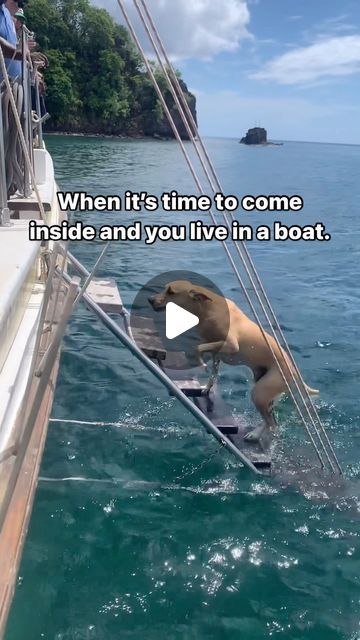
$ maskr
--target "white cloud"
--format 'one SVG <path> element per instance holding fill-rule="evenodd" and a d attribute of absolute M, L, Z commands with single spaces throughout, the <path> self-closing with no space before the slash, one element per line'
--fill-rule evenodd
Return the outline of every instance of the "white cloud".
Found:
<path fill-rule="evenodd" d="M 340 14 L 342 15 L 335 16 L 328 18 L 323 21 L 322 25 L 324 29 L 330 32 L 334 32 L 345 31 L 350 29 L 354 29 L 354 25 L 350 21 L 350 16 L 347 14 Z"/>
<path fill-rule="evenodd" d="M 223 52 L 231 52 L 237 50 L 242 40 L 251 37 L 247 29 L 250 19 L 250 15 L 247 0 L 152 0 L 148 5 L 163 38 L 168 52 L 173 58 L 182 59 L 210 59 Z M 115 19 L 121 21 L 119 5 L 113 0 L 93 0 L 93 2 L 107 9 Z M 130 15 L 137 27 L 139 26 L 138 17 L 131 0 L 125 0 Z M 147 51 L 149 49 L 148 44 L 143 34 L 142 41 Z"/>
<path fill-rule="evenodd" d="M 271 60 L 259 71 L 253 74 L 251 78 L 270 80 L 283 85 L 310 84 L 333 78 L 355 74 L 360 72 L 360 35 L 342 36 L 321 40 L 310 46 L 296 49 Z"/>
<path fill-rule="evenodd" d="M 316 42 L 345 35 L 356 34 L 357 30 L 356 26 L 347 14 L 338 15 L 326 18 L 317 23 L 313 24 L 303 31 L 303 35 L 305 42 L 310 43 Z"/>

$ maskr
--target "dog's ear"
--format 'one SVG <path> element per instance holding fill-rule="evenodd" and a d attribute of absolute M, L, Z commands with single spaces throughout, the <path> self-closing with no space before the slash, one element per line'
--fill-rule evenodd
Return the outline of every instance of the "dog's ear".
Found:
<path fill-rule="evenodd" d="M 189 295 L 192 300 L 198 302 L 211 301 L 212 299 L 206 293 L 193 289 L 189 291 Z"/>

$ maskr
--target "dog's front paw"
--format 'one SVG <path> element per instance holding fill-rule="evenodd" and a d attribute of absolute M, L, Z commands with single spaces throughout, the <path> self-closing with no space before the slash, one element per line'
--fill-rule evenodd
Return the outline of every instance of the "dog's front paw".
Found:
<path fill-rule="evenodd" d="M 264 432 L 265 428 L 266 427 L 260 426 L 245 435 L 244 440 L 248 442 L 252 442 L 254 443 L 259 442 Z"/>

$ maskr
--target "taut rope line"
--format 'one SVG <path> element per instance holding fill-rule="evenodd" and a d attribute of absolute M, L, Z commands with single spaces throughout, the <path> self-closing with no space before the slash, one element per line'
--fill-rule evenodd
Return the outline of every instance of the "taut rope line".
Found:
<path fill-rule="evenodd" d="M 158 31 L 147 7 L 145 0 L 133 0 L 136 9 L 154 50 L 165 77 L 168 86 L 174 99 L 190 139 L 193 145 L 210 186 L 215 194 L 218 191 L 222 192 L 222 188 L 213 164 L 197 128 L 197 125 L 188 104 L 176 74 L 170 61 Z M 279 349 L 283 346 L 289 357 L 294 368 L 294 372 L 284 356 L 282 358 L 304 406 L 316 434 L 326 455 L 331 468 L 335 471 L 333 464 L 324 445 L 316 423 L 317 421 L 333 456 L 340 472 L 341 469 L 332 446 L 303 379 L 274 312 L 245 243 L 241 245 L 233 240 L 234 245 L 275 340 Z M 221 213 L 231 234 L 231 228 L 226 213 Z M 282 346 L 272 324 L 273 320 L 282 340 Z M 200 142 L 200 147 L 204 154 L 203 158 L 196 141 Z M 233 212 L 229 212 L 234 223 L 235 219 Z M 208 170 L 208 166 L 214 179 L 216 187 Z M 260 288 L 261 297 L 257 290 L 256 283 Z M 161 52 L 165 59 L 167 68 L 162 59 Z M 270 312 L 271 320 L 267 311 L 266 305 Z M 159 43 L 160 51 L 159 50 L 156 41 Z M 249 270 L 247 262 L 251 265 Z M 182 104 L 178 102 L 180 97 Z M 145 21 L 147 17 L 149 24 Z M 207 168 L 204 158 L 208 164 Z M 171 79 L 168 73 L 169 68 Z M 197 134 L 197 141 L 194 132 Z M 140 8 L 140 3 L 144 11 Z M 177 95 L 175 86 L 179 94 Z"/>
<path fill-rule="evenodd" d="M 187 130 L 191 139 L 198 152 L 198 141 L 219 192 L 223 192 L 222 187 L 214 166 L 203 141 L 181 85 L 166 51 L 160 35 L 148 8 L 145 0 L 133 0 L 145 29 L 149 36 L 173 96 L 179 109 L 178 99 L 174 87 L 178 92 L 183 108 L 179 108 L 183 121 L 188 119 L 190 125 Z M 265 304 L 268 308 L 271 316 L 272 323 L 263 308 L 263 311 L 271 329 L 274 322 L 283 346 L 289 357 L 298 377 L 300 383 L 301 391 L 298 389 L 303 401 L 309 401 L 309 410 L 313 412 L 337 465 L 341 473 L 341 469 L 331 442 L 305 384 L 300 371 L 294 358 L 260 278 L 255 265 L 245 243 L 241 244 L 233 240 L 234 244 L 246 270 L 254 290 L 257 295 L 256 287 L 249 273 L 246 263 L 248 261 Z M 164 65 L 145 18 L 138 4 L 141 4 L 167 66 Z M 211 187 L 215 193 L 215 188 L 206 168 L 203 167 Z M 231 221 L 235 221 L 234 213 L 230 211 Z M 280 347 L 280 343 L 274 332 L 274 337 Z M 225 214 L 223 213 L 228 228 L 230 228 Z M 196 139 L 192 133 L 196 131 Z M 171 80 L 168 74 L 169 69 Z M 288 368 L 288 363 L 285 361 Z"/>
<path fill-rule="evenodd" d="M 159 86 L 132 24 L 124 5 L 123 0 L 117 0 L 129 29 L 142 57 L 146 68 L 155 88 L 168 119 L 171 127 L 178 142 L 197 187 L 200 193 L 205 193 L 202 187 L 199 179 L 186 150 Z M 292 390 L 287 380 L 280 363 L 270 343 L 254 306 L 249 296 L 240 274 L 235 264 L 228 247 L 224 241 L 223 246 L 235 274 L 251 309 L 259 326 L 263 333 L 264 338 L 272 354 L 282 376 L 288 391 L 292 399 L 320 461 L 322 466 L 325 466 L 320 453 Z M 303 396 L 301 398 L 309 416 L 321 445 L 329 462 L 331 469 L 335 470 L 332 462 L 318 432 L 317 428 L 307 406 L 304 402 Z M 244 264 L 256 295 L 258 294 L 250 273 Z M 216 226 L 216 220 L 212 211 L 210 211 L 210 215 L 213 222 Z M 292 376 L 296 386 L 298 387 L 296 379 L 290 368 L 291 377 Z M 213 188 L 213 183 L 206 169 L 206 172 L 211 185 Z M 259 301 L 266 315 L 263 303 L 259 297 Z M 195 138 L 190 128 L 190 138 Z M 180 104 L 180 113 L 182 112 L 182 108 Z M 278 342 L 276 334 L 274 339 Z M 172 93 L 173 88 L 170 81 Z M 201 157 L 203 169 L 203 159 Z M 187 124 L 187 129 L 189 128 L 189 124 Z M 272 330 L 271 322 L 269 323 Z"/>
<path fill-rule="evenodd" d="M 153 83 L 175 136 L 179 144 L 196 185 L 201 194 L 205 193 L 178 131 L 159 86 L 129 17 L 124 5 L 123 0 L 117 0 L 131 34 L 139 50 L 146 68 Z M 326 467 L 319 450 L 311 433 L 297 401 L 284 373 L 281 365 L 278 359 L 263 327 L 261 321 L 251 300 L 228 247 L 225 242 L 222 242 L 225 251 L 242 290 L 258 324 L 260 329 L 269 349 L 272 354 L 281 374 L 289 394 L 306 430 L 322 466 Z M 211 209 L 210 214 L 213 224 L 217 226 L 217 221 Z M 318 434 L 315 427 L 315 432 L 326 455 L 328 455 Z M 334 472 L 333 466 L 329 459 L 329 464 Z"/>

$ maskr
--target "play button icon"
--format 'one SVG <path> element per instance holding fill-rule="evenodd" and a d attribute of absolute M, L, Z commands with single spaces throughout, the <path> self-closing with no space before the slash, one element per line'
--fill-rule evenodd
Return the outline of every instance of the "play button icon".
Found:
<path fill-rule="evenodd" d="M 168 303 L 166 306 L 166 339 L 172 340 L 187 332 L 199 324 L 199 318 L 195 315 L 191 313 L 174 303 Z"/>
<path fill-rule="evenodd" d="M 193 304 L 188 300 L 187 295 L 182 296 L 177 293 L 179 287 L 192 294 L 199 288 L 208 295 L 208 299 L 216 298 L 217 317 L 222 318 L 221 326 L 223 334 L 227 335 L 226 327 L 230 324 L 228 305 L 222 293 L 213 281 L 199 273 L 183 270 L 161 272 L 144 283 L 135 296 L 132 304 L 129 325 L 131 336 L 138 346 L 149 358 L 158 363 L 165 370 L 187 371 L 199 367 L 198 345 L 205 343 L 203 334 L 200 330 L 204 311 L 203 303 L 197 301 Z M 211 354 L 204 354 L 204 361 L 211 360 Z M 215 326 L 213 335 L 217 337 L 218 326 Z M 211 302 L 206 306 L 211 309 Z"/>

